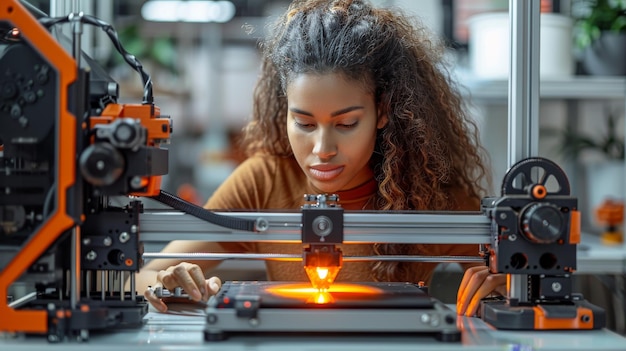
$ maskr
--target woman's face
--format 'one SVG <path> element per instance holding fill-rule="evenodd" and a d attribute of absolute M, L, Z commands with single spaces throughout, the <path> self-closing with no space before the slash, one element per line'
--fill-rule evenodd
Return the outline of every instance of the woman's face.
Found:
<path fill-rule="evenodd" d="M 373 173 L 368 164 L 374 148 L 377 129 L 382 128 L 387 122 L 386 116 L 379 118 L 373 95 L 359 82 L 347 79 L 339 74 L 332 73 L 323 75 L 303 74 L 296 77 L 287 87 L 288 112 L 287 121 L 287 129 L 289 141 L 296 159 L 302 169 L 314 187 L 324 192 L 329 193 L 350 189 L 362 184 L 372 177 Z"/>

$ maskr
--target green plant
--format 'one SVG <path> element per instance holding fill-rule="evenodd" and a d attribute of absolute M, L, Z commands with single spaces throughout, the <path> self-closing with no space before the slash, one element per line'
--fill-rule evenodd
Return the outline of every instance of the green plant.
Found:
<path fill-rule="evenodd" d="M 612 113 L 605 114 L 606 125 L 604 134 L 593 137 L 585 133 L 577 131 L 575 126 L 569 125 L 564 129 L 552 129 L 544 130 L 547 136 L 556 136 L 560 138 L 559 146 L 561 154 L 565 157 L 571 159 L 576 159 L 584 151 L 596 151 L 602 153 L 608 160 L 624 160 L 625 152 L 624 138 L 620 137 L 616 131 L 616 116 Z"/>
<path fill-rule="evenodd" d="M 601 33 L 605 31 L 620 32 L 626 32 L 626 0 L 591 0 L 582 2 L 587 11 L 584 15 L 576 18 L 576 45 L 581 49 L 588 46 L 600 37 Z"/>

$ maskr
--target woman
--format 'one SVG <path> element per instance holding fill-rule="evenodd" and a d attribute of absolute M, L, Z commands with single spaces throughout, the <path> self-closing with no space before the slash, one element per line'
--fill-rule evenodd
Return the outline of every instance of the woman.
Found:
<path fill-rule="evenodd" d="M 310 0 L 294 1 L 263 44 L 262 74 L 255 89 L 252 121 L 243 129 L 243 145 L 248 157 L 208 200 L 205 207 L 211 209 L 298 209 L 303 203 L 303 195 L 309 193 L 337 193 L 343 208 L 349 210 L 478 210 L 486 173 L 476 128 L 465 109 L 462 99 L 442 61 L 443 49 L 418 22 L 390 9 L 374 8 L 364 0 Z M 173 260 L 157 260 L 149 263 L 140 274 L 138 286 L 162 285 L 170 289 L 181 285 L 195 300 L 206 299 L 220 288 L 219 278 L 205 279 L 205 273 L 218 264 L 212 261 L 180 262 Z M 371 263 L 347 262 L 340 271 L 336 281 L 429 281 L 436 263 L 381 262 Z M 478 255 L 478 245 L 455 245 L 366 244 L 341 246 L 345 256 L 381 254 Z M 164 252 L 222 252 L 301 253 L 303 246 L 296 244 L 255 243 L 202 243 L 185 241 L 169 243 Z M 297 262 L 266 262 L 269 280 L 308 281 L 301 264 Z M 158 310 L 165 311 L 168 307 L 148 290 L 145 295 Z"/>

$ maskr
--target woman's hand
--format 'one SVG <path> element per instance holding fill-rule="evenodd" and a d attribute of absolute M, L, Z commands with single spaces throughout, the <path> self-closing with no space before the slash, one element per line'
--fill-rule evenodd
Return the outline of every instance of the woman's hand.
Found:
<path fill-rule="evenodd" d="M 159 271 L 157 275 L 157 283 L 153 286 L 146 289 L 144 296 L 159 312 L 167 312 L 167 305 L 158 297 L 154 293 L 155 288 L 162 287 L 172 291 L 177 287 L 181 287 L 189 296 L 194 302 L 202 301 L 206 302 L 210 296 L 215 295 L 221 287 L 221 280 L 215 276 L 205 280 L 204 272 L 198 265 L 185 262 L 169 267 L 165 270 Z"/>
<path fill-rule="evenodd" d="M 457 298 L 457 315 L 474 316 L 478 309 L 480 300 L 486 297 L 493 292 L 498 293 L 502 295 L 506 294 L 506 274 L 491 274 L 487 266 L 477 266 L 468 268 L 465 272 L 458 291 Z"/>

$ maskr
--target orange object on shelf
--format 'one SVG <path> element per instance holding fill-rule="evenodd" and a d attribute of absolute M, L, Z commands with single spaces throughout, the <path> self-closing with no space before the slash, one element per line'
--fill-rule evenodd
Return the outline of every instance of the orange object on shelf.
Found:
<path fill-rule="evenodd" d="M 196 188 L 192 185 L 188 183 L 183 183 L 178 187 L 177 192 L 177 196 L 186 201 L 194 204 L 200 206 L 202 206 L 201 198 Z"/>
<path fill-rule="evenodd" d="M 606 244 L 619 244 L 623 242 L 623 234 L 620 228 L 623 222 L 624 216 L 624 202 L 612 199 L 607 199 L 598 206 L 595 211 L 596 220 L 599 224 L 604 226 L 605 230 L 602 232 L 601 241 Z"/>

